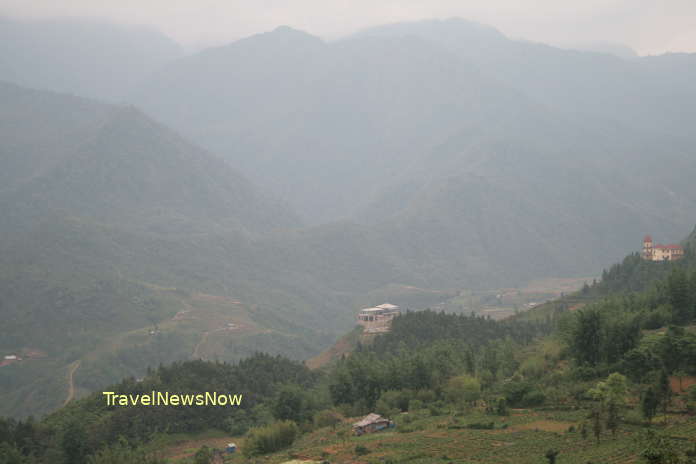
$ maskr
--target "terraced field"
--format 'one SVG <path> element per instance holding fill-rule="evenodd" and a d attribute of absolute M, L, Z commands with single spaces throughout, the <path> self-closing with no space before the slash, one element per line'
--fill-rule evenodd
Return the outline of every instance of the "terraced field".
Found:
<path fill-rule="evenodd" d="M 343 436 L 350 428 L 348 421 L 335 430 L 322 429 L 304 436 L 288 451 L 273 456 L 263 462 L 282 463 L 295 456 L 308 459 L 326 459 L 333 463 L 434 463 L 537 464 L 545 462 L 544 454 L 551 448 L 559 450 L 558 464 L 625 464 L 641 462 L 638 455 L 641 446 L 637 440 L 642 427 L 623 425 L 615 439 L 606 433 L 597 445 L 591 435 L 584 439 L 578 429 L 580 412 L 547 411 L 517 411 L 507 419 L 477 413 L 460 417 L 437 416 L 430 418 L 425 410 L 408 419 L 405 414 L 398 417 L 396 430 L 357 437 Z M 696 417 L 673 416 L 667 426 L 653 426 L 658 430 L 664 430 L 670 437 L 674 437 L 675 447 L 684 449 L 696 443 Z M 494 430 L 478 430 L 467 428 L 467 424 L 492 422 L 496 425 Z M 357 456 L 354 449 L 359 445 L 366 447 L 369 452 L 362 456 Z M 229 462 L 244 462 L 238 456 Z M 574 425 L 576 431 L 568 431 Z"/>

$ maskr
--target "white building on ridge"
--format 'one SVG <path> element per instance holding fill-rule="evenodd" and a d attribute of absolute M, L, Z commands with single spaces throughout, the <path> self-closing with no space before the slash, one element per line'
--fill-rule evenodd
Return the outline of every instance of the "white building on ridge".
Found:
<path fill-rule="evenodd" d="M 364 333 L 373 333 L 388 332 L 390 328 L 391 322 L 396 316 L 400 315 L 400 310 L 398 306 L 389 303 L 385 303 L 377 306 L 363 309 L 359 313 L 357 319 L 357 324 L 364 326 Z"/>

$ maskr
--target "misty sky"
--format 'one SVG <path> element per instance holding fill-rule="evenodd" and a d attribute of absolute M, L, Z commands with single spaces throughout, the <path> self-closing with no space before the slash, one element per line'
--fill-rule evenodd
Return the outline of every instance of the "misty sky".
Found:
<path fill-rule="evenodd" d="M 0 15 L 18 18 L 40 18 L 60 16 L 106 18 L 116 22 L 153 25 L 184 45 L 193 47 L 227 42 L 281 25 L 288 25 L 331 40 L 367 26 L 399 21 L 457 16 L 495 26 L 508 36 L 562 45 L 602 41 L 627 44 L 641 54 L 655 54 L 670 51 L 696 52 L 696 0 L 376 0 L 77 0 L 0 0 Z"/>

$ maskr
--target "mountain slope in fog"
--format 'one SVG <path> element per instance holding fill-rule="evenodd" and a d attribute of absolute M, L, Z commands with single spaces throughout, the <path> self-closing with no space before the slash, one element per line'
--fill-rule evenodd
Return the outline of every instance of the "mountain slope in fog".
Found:
<path fill-rule="evenodd" d="M 509 39 L 494 29 L 474 22 L 454 18 L 447 20 L 430 20 L 381 26 L 361 31 L 355 37 L 378 37 L 395 39 L 409 37 L 417 37 L 439 45 L 475 66 L 488 75 L 524 93 L 537 101 L 564 113 L 593 118 L 608 119 L 642 130 L 656 131 L 679 137 L 688 131 L 696 116 L 696 54 L 682 53 L 624 59 L 607 54 L 561 49 L 543 44 Z"/>
<path fill-rule="evenodd" d="M 74 19 L 61 19 L 37 21 L 23 21 L 0 17 L 0 79 L 31 87 L 114 101 L 119 101 L 129 92 L 130 88 L 163 64 L 183 55 L 178 45 L 155 30 L 143 27 L 118 25 L 105 22 Z"/>
<path fill-rule="evenodd" d="M 4 104 L 1 109 L 3 146 L 2 169 L 4 179 L 0 200 L 8 211 L 15 211 L 20 218 L 63 215 L 133 230 L 157 229 L 162 234 L 195 231 L 209 233 L 222 230 L 261 232 L 300 224 L 284 206 L 267 198 L 226 163 L 188 142 L 131 107 L 115 107 L 73 97 L 25 89 L 9 84 L 0 84 L 0 91 Z"/>
<path fill-rule="evenodd" d="M 696 190 L 688 180 L 695 172 L 692 135 L 684 129 L 694 118 L 688 97 L 694 86 L 687 78 L 691 56 L 668 56 L 626 61 L 604 54 L 571 51 L 508 39 L 494 29 L 459 19 L 395 25 L 368 30 L 344 40 L 328 43 L 299 31 L 282 28 L 176 61 L 151 78 L 132 98 L 146 109 L 230 161 L 263 186 L 286 199 L 312 223 L 339 219 L 360 224 L 361 234 L 378 245 L 395 269 L 436 285 L 512 283 L 536 275 L 564 275 L 592 272 L 631 251 L 646 229 L 673 240 L 691 228 Z M 342 231 L 322 229 L 323 239 L 335 244 Z M 675 111 L 674 99 L 684 103 Z"/>
<path fill-rule="evenodd" d="M 44 352 L 45 359 L 18 363 L 0 370 L 0 412 L 22 415 L 44 413 L 62 404 L 66 365 L 82 360 L 78 388 L 96 388 L 123 375 L 142 375 L 148 365 L 188 358 L 206 326 L 168 325 L 161 336 L 148 336 L 148 330 L 171 321 L 176 312 L 197 309 L 207 301 L 229 301 L 222 317 L 246 317 L 255 332 L 236 337 L 216 352 L 229 360 L 259 349 L 299 357 L 311 354 L 328 341 L 321 329 L 336 328 L 329 313 L 316 317 L 306 308 L 326 294 L 306 298 L 297 289 L 297 280 L 284 268 L 276 270 L 276 260 L 267 252 L 261 238 L 301 224 L 289 207 L 264 194 L 222 160 L 193 145 L 132 107 L 113 106 L 80 98 L 0 83 L 0 133 L 1 143 L 0 237 L 0 350 L 5 353 Z M 196 295 L 202 295 L 194 309 L 188 301 Z M 43 401 L 30 401 L 37 394 Z"/>

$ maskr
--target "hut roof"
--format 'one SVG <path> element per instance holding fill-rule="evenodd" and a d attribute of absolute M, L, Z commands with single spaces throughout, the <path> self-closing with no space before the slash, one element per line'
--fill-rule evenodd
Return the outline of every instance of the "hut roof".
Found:
<path fill-rule="evenodd" d="M 386 421 L 388 420 L 379 415 L 374 413 L 371 413 L 369 414 L 359 421 L 353 424 L 354 427 L 364 427 L 371 424 L 378 422 Z"/>

